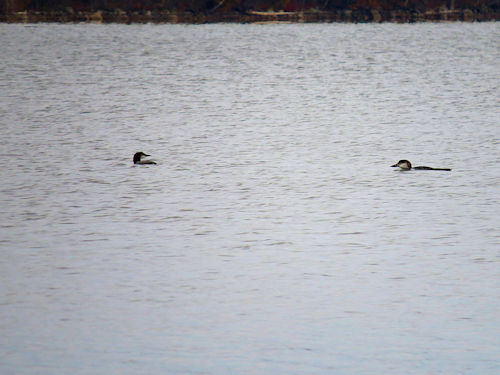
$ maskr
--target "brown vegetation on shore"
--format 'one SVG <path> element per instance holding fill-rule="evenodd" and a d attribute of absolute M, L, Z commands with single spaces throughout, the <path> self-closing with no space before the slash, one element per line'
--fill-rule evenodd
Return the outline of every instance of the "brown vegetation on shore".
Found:
<path fill-rule="evenodd" d="M 369 0 L 183 0 L 179 1 L 169 0 L 9 0 L 0 0 L 0 22 L 93 22 L 116 23 L 200 23 L 233 22 L 246 23 L 259 22 L 399 22 L 450 21 L 490 21 L 500 19 L 500 0 Z"/>

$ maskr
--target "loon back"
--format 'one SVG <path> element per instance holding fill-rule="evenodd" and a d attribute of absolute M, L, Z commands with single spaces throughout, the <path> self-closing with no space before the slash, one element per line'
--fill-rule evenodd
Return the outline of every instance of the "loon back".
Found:
<path fill-rule="evenodd" d="M 418 170 L 434 170 L 447 171 L 451 171 L 451 169 L 449 168 L 435 168 L 424 166 L 418 166 L 413 168 L 413 169 Z"/>

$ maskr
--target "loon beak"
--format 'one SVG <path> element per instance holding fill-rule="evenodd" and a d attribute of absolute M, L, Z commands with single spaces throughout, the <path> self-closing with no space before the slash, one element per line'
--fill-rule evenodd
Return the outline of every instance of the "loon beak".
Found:
<path fill-rule="evenodd" d="M 399 165 L 395 164 L 390 167 L 399 167 L 397 166 Z"/>

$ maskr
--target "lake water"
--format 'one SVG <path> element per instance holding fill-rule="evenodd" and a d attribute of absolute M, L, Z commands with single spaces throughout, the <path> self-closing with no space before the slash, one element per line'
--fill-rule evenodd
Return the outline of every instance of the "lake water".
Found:
<path fill-rule="evenodd" d="M 0 25 L 0 328 L 0 370 L 1 374 L 308 374 L 498 374 L 500 370 L 500 147 L 500 23 L 430 23 L 426 24 L 122 25 Z M 402 172 L 389 167 L 400 159 L 409 159 L 413 164 L 453 168 L 453 172 L 427 171 Z M 136 150 L 149 153 L 159 165 L 134 167 L 131 159 Z"/>

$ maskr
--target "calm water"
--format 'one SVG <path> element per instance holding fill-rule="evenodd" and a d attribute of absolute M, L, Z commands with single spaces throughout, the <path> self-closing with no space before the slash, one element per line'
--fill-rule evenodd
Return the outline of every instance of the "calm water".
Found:
<path fill-rule="evenodd" d="M 500 370 L 500 252 L 499 211 L 500 24 L 455 24 L 381 25 L 316 24 L 312 25 L 0 25 L 0 286 L 0 373 L 7 374 L 498 374 Z M 409 159 L 416 165 L 453 168 L 452 172 L 420 171 L 400 172 L 389 167 L 399 159 Z M 131 160 L 134 151 L 149 152 L 159 165 L 133 167 Z"/>

